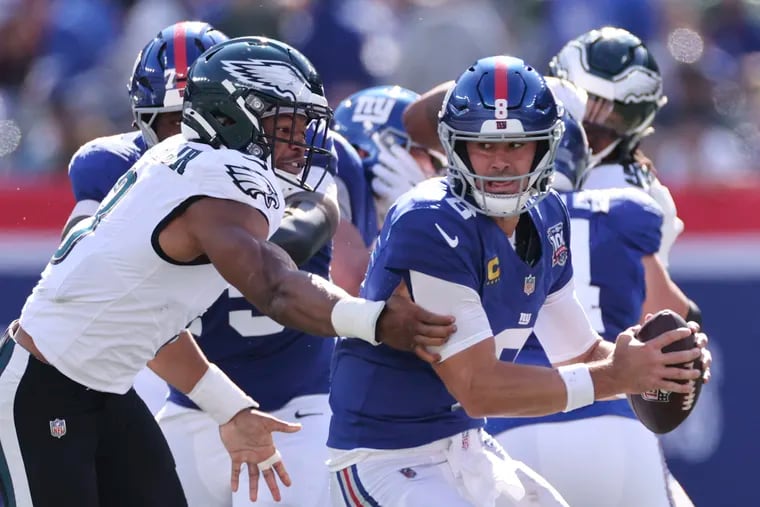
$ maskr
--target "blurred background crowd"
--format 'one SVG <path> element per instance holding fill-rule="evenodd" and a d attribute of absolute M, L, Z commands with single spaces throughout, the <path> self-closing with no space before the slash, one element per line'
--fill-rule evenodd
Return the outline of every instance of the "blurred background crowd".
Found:
<path fill-rule="evenodd" d="M 541 69 L 565 42 L 589 29 L 608 24 L 624 27 L 642 38 L 658 58 L 669 102 L 654 122 L 658 133 L 644 144 L 665 183 L 676 186 L 688 183 L 735 185 L 760 176 L 760 1 L 754 0 L 174 0 L 0 0 L 0 176 L 20 177 L 65 171 L 69 158 L 80 145 L 94 137 L 127 131 L 131 122 L 126 84 L 136 54 L 161 28 L 182 19 L 204 19 L 231 36 L 261 34 L 281 39 L 301 49 L 313 62 L 324 79 L 327 94 L 333 105 L 354 91 L 373 84 L 399 84 L 420 92 L 454 77 L 479 56 L 512 53 Z"/>

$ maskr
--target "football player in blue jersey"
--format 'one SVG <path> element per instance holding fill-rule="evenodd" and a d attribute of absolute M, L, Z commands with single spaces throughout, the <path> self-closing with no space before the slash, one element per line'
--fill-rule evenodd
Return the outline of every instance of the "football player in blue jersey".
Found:
<path fill-rule="evenodd" d="M 570 504 L 592 507 L 630 507 L 639 506 L 666 507 L 672 504 L 667 481 L 668 474 L 657 437 L 638 422 L 626 399 L 603 401 L 565 413 L 536 418 L 489 418 L 486 428 L 513 457 L 525 463 L 546 478 Z M 556 160 L 553 187 L 561 192 L 571 218 L 571 249 L 575 285 L 578 298 L 596 331 L 608 341 L 614 341 L 617 335 L 639 319 L 646 292 L 646 284 L 643 259 L 656 254 L 660 247 L 662 211 L 652 198 L 636 189 L 579 190 L 589 168 L 589 148 L 581 123 L 566 110 L 562 117 L 565 129 Z M 531 335 L 515 359 L 515 363 L 548 366 L 550 362 L 535 335 Z M 583 105 L 583 98 L 573 98 L 572 94 L 582 92 L 566 82 L 551 77 L 546 79 L 557 96 L 564 96 L 564 102 Z M 572 107 L 582 115 L 585 108 Z"/>
<path fill-rule="evenodd" d="M 635 327 L 622 331 L 614 345 L 603 340 L 592 328 L 573 292 L 568 209 L 550 187 L 556 153 L 563 129 L 555 99 L 540 74 L 517 58 L 498 56 L 479 60 L 461 75 L 447 95 L 440 113 L 439 136 L 448 158 L 448 179 L 431 179 L 401 197 L 391 209 L 378 238 L 361 292 L 367 299 L 382 299 L 402 288 L 423 307 L 455 315 L 458 329 L 444 346 L 435 349 L 442 358 L 431 366 L 408 352 L 395 351 L 382 345 L 373 347 L 356 340 L 339 340 L 335 353 L 330 401 L 333 412 L 329 437 L 332 505 L 455 506 L 568 505 L 541 476 L 513 459 L 483 430 L 486 415 L 538 416 L 577 409 L 603 398 L 655 388 L 686 392 L 689 388 L 667 379 L 697 378 L 701 372 L 666 366 L 700 357 L 700 349 L 664 354 L 661 348 L 699 329 L 694 325 L 664 334 L 643 345 L 633 338 Z M 513 356 L 535 329 L 551 361 L 551 366 L 519 365 L 497 360 L 504 350 Z"/>

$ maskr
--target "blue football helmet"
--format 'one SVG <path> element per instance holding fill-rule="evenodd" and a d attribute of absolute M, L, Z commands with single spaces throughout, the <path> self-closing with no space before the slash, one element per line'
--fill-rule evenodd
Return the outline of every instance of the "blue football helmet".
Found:
<path fill-rule="evenodd" d="M 491 216 L 514 216 L 529 210 L 548 194 L 553 173 L 555 156 L 563 130 L 559 107 L 542 76 L 533 68 L 520 59 L 508 56 L 496 56 L 478 60 L 462 74 L 446 95 L 439 117 L 438 133 L 448 159 L 448 177 L 452 190 L 465 205 L 474 211 Z M 465 144 L 469 141 L 484 143 L 511 143 L 538 142 L 531 172 L 520 176 L 482 176 L 474 173 Z M 520 183 L 520 191 L 513 194 L 486 193 L 485 186 L 490 181 L 511 183 L 516 181 Z"/>
<path fill-rule="evenodd" d="M 408 150 L 414 147 L 425 149 L 424 147 L 412 142 L 403 125 L 402 115 L 405 108 L 419 98 L 419 94 L 399 86 L 376 86 L 359 91 L 340 102 L 334 112 L 333 129 L 347 139 L 359 152 L 365 168 L 371 168 L 378 160 L 379 150 L 373 138 L 374 134 L 379 134 L 381 140 L 388 145 L 398 144 Z"/>
<path fill-rule="evenodd" d="M 564 126 L 564 131 L 558 147 L 554 167 L 554 178 L 552 187 L 561 192 L 567 192 L 581 189 L 588 173 L 590 156 L 590 151 L 587 138 L 583 126 L 566 108 L 562 113 L 561 120 Z"/>
<path fill-rule="evenodd" d="M 207 49 L 221 42 L 228 40 L 227 36 L 206 23 L 197 21 L 192 22 L 184 21 L 172 25 L 164 29 L 140 51 L 137 57 L 128 86 L 131 106 L 135 123 L 141 130 L 146 144 L 150 147 L 160 142 L 152 125 L 158 113 L 182 111 L 183 96 L 190 65 Z"/>

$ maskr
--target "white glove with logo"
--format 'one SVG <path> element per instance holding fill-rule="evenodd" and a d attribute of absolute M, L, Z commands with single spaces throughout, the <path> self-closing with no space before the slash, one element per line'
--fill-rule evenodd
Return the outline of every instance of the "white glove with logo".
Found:
<path fill-rule="evenodd" d="M 376 206 L 378 214 L 378 218 L 384 220 L 388 210 L 397 198 L 420 182 L 426 179 L 426 176 L 411 154 L 403 147 L 397 144 L 387 146 L 376 132 L 372 137 L 379 150 L 378 161 L 371 169 L 374 176 L 372 183 L 372 188 L 376 198 Z"/>
<path fill-rule="evenodd" d="M 674 243 L 684 228 L 684 223 L 677 215 L 677 210 L 673 199 L 667 187 L 662 184 L 656 177 L 653 177 L 649 187 L 649 194 L 660 206 L 663 212 L 662 236 L 660 249 L 656 254 L 661 263 L 667 268 L 669 263 L 669 253 Z"/>

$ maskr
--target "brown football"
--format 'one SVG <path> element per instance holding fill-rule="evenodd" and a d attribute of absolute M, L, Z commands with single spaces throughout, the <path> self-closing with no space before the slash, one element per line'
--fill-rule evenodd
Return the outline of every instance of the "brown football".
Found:
<path fill-rule="evenodd" d="M 640 421 L 654 433 L 663 434 L 671 431 L 680 425 L 694 409 L 702 387 L 702 377 L 694 381 L 689 381 L 694 389 L 688 394 L 684 394 L 658 390 L 654 390 L 634 395 L 628 395 L 629 403 Z M 686 327 L 686 321 L 679 315 L 669 310 L 662 310 L 656 314 L 641 327 L 636 337 L 640 342 L 646 342 L 665 332 L 681 327 Z M 696 346 L 695 338 L 693 334 L 663 348 L 663 352 L 686 350 Z M 702 371 L 704 367 L 699 359 L 695 361 L 694 367 Z M 688 381 L 676 381 L 683 384 Z"/>

